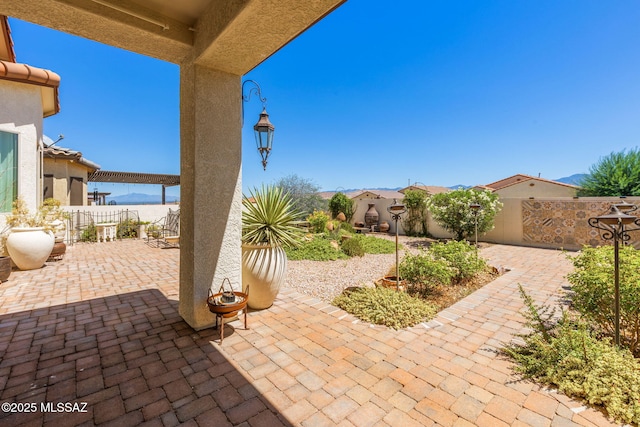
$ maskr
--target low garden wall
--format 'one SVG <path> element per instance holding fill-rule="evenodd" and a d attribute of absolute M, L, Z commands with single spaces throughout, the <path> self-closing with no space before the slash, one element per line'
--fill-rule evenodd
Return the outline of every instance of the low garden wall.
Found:
<path fill-rule="evenodd" d="M 559 249 L 578 250 L 584 245 L 595 246 L 606 244 L 600 235 L 600 231 L 588 225 L 589 218 L 608 213 L 611 205 L 620 202 L 620 198 L 583 197 L 577 198 L 566 197 L 562 198 L 505 198 L 500 200 L 503 204 L 503 208 L 496 216 L 494 229 L 484 234 L 479 235 L 479 240 L 494 243 Z M 352 221 L 364 221 L 364 216 L 370 204 L 374 205 L 379 214 L 380 221 L 387 221 L 391 226 L 390 232 L 395 233 L 395 225 L 386 209 L 394 202 L 388 199 L 371 199 L 356 202 L 357 207 Z M 437 225 L 429 213 L 428 218 L 428 231 L 434 238 L 451 238 L 453 235 Z M 640 231 L 629 233 L 631 238 L 630 243 L 640 249 Z M 640 198 L 627 198 L 626 201 L 640 206 Z M 399 234 L 405 234 L 400 223 Z"/>

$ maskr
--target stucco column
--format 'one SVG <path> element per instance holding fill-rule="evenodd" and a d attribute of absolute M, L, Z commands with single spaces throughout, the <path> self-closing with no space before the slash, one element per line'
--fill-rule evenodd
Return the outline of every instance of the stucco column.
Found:
<path fill-rule="evenodd" d="M 190 326 L 197 330 L 215 325 L 215 318 L 206 306 L 206 300 L 210 287 L 217 291 L 224 278 L 229 278 L 235 289 L 240 289 L 241 268 L 241 77 L 211 69 L 191 63 L 181 64 L 181 126 L 181 212 L 179 313 Z"/>

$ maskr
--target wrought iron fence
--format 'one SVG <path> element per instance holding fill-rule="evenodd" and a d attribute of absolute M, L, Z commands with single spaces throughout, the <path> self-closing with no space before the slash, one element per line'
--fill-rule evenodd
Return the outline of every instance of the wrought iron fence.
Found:
<path fill-rule="evenodd" d="M 72 244 L 76 242 L 96 242 L 98 239 L 98 227 L 95 225 L 106 224 L 113 224 L 116 228 L 116 239 L 134 238 L 138 238 L 139 228 L 140 223 L 138 211 L 134 210 L 124 209 L 125 210 L 101 212 L 82 211 L 78 210 L 70 212 L 67 229 L 67 241 Z"/>

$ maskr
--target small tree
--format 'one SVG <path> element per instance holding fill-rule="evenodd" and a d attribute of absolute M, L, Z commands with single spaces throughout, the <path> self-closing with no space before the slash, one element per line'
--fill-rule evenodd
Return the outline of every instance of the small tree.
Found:
<path fill-rule="evenodd" d="M 403 202 L 407 209 L 407 215 L 403 218 L 402 223 L 403 228 L 406 234 L 410 236 L 422 235 L 426 235 L 428 231 L 427 226 L 427 192 L 420 190 L 407 190 L 404 195 Z"/>
<path fill-rule="evenodd" d="M 435 221 L 441 226 L 454 234 L 456 240 L 462 240 L 474 234 L 475 230 L 475 213 L 469 206 L 474 203 L 480 204 L 481 208 L 477 211 L 477 228 L 479 234 L 493 229 L 495 216 L 502 207 L 502 203 L 498 199 L 498 195 L 489 191 L 481 191 L 473 189 L 459 189 L 433 195 L 427 201 L 427 206 Z"/>
<path fill-rule="evenodd" d="M 280 179 L 274 186 L 281 188 L 285 194 L 288 193 L 291 198 L 294 207 L 305 216 L 312 214 L 316 210 L 321 211 L 326 209 L 326 201 L 322 199 L 319 193 L 319 187 L 310 180 L 302 178 L 295 174 L 292 174 Z"/>
<path fill-rule="evenodd" d="M 636 196 L 640 195 L 640 151 L 636 148 L 625 152 L 613 152 L 607 156 L 599 160 L 599 162 L 591 166 L 589 175 L 585 176 L 580 183 L 581 189 L 578 194 L 582 196 Z"/>
<path fill-rule="evenodd" d="M 338 192 L 332 196 L 329 202 L 329 209 L 331 213 L 333 218 L 336 218 L 339 213 L 344 212 L 347 222 L 351 222 L 350 221 L 355 213 L 356 209 L 354 201 L 346 196 L 344 193 Z"/>

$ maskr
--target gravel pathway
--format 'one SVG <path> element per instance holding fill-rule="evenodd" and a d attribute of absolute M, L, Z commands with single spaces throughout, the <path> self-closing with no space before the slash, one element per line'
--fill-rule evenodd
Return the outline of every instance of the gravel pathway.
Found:
<path fill-rule="evenodd" d="M 388 274 L 395 267 L 395 253 L 391 254 L 366 254 L 362 257 L 354 257 L 346 260 L 326 261 L 288 261 L 288 271 L 285 286 L 296 290 L 300 292 L 320 299 L 329 302 L 346 288 L 352 286 L 373 286 L 375 281 Z M 418 247 L 429 243 L 430 239 L 399 236 L 399 241 L 403 248 L 399 252 L 400 261 L 407 250 L 414 252 L 419 251 Z M 395 236 L 381 234 L 375 236 L 395 241 Z"/>

